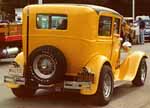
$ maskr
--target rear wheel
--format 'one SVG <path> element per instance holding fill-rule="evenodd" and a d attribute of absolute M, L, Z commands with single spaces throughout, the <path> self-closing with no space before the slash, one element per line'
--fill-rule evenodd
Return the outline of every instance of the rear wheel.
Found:
<path fill-rule="evenodd" d="M 108 104 L 111 99 L 111 98 L 113 91 L 114 83 L 113 79 L 112 70 L 110 66 L 106 65 L 104 65 L 101 71 L 100 79 L 97 92 L 96 93 L 94 96 L 94 101 L 95 101 L 97 105 L 104 105 Z"/>
<path fill-rule="evenodd" d="M 13 88 L 11 89 L 14 95 L 19 98 L 24 98 L 33 97 L 36 91 L 36 89 L 35 88 L 31 88 L 21 85 L 23 86 L 21 86 L 18 88 Z"/>
<path fill-rule="evenodd" d="M 142 58 L 139 66 L 137 74 L 134 80 L 132 81 L 133 85 L 137 86 L 141 86 L 144 85 L 146 79 L 147 73 L 147 67 L 145 58 Z"/>

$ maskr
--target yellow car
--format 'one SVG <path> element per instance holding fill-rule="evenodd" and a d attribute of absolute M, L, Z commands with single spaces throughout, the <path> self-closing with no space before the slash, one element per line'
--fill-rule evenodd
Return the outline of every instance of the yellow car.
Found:
<path fill-rule="evenodd" d="M 31 5 L 24 8 L 23 13 L 23 52 L 18 55 L 9 70 L 9 74 L 4 77 L 4 82 L 12 91 L 16 96 L 21 98 L 25 97 L 29 97 L 34 95 L 36 90 L 40 88 L 46 88 L 44 89 L 55 88 L 60 90 L 64 89 L 75 90 L 79 91 L 83 95 L 88 95 L 95 102 L 101 105 L 105 105 L 108 104 L 111 98 L 116 81 L 132 81 L 134 85 L 139 86 L 143 86 L 146 78 L 147 70 L 146 62 L 145 60 L 147 57 L 144 52 L 137 51 L 129 54 L 122 61 L 120 60 L 121 52 L 121 46 L 122 46 L 126 52 L 131 46 L 131 44 L 126 42 L 121 45 L 120 38 L 121 26 L 123 17 L 117 12 L 111 9 L 99 6 L 92 5 L 70 4 L 46 4 L 44 5 Z"/>

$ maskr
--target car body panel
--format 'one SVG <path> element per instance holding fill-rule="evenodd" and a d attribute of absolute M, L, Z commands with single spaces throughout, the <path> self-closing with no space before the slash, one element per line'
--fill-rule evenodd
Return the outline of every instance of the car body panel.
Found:
<path fill-rule="evenodd" d="M 147 58 L 146 54 L 140 51 L 135 51 L 137 52 L 134 52 L 128 55 L 121 65 L 120 66 L 120 72 L 118 78 L 119 80 L 123 80 L 132 81 L 135 77 L 138 70 L 139 65 L 142 58 Z"/>
<path fill-rule="evenodd" d="M 7 83 L 4 84 L 9 88 L 19 88 L 21 86 L 19 84 Z"/>
<path fill-rule="evenodd" d="M 80 93 L 84 95 L 91 95 L 96 93 L 98 86 L 100 75 L 101 70 L 104 64 L 109 63 L 111 62 L 104 56 L 100 55 L 97 55 L 92 58 L 91 59 L 87 64 L 85 67 L 87 67 L 88 70 L 89 68 L 91 72 L 95 75 L 94 79 L 94 83 L 92 84 L 90 89 L 88 90 L 81 90 Z"/>

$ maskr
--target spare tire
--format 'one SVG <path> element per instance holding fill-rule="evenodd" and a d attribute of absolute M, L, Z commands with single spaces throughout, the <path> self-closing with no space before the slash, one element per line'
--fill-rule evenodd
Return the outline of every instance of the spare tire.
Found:
<path fill-rule="evenodd" d="M 64 73 L 65 73 L 67 68 L 67 64 L 65 58 L 65 57 L 61 51 L 57 48 L 53 46 L 48 46 L 48 45 L 46 46 L 42 46 L 36 49 L 30 54 L 29 59 L 29 65 L 27 66 L 31 66 L 29 68 L 31 74 L 30 75 L 32 76 L 29 76 L 37 82 L 37 83 L 45 85 L 48 85 L 60 82 L 64 80 Z"/>

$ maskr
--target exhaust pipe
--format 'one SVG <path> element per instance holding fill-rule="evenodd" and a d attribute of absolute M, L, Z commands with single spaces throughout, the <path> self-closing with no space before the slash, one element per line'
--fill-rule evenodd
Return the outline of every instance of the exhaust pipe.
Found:
<path fill-rule="evenodd" d="M 1 55 L 4 57 L 8 57 L 12 55 L 17 55 L 15 54 L 19 53 L 19 48 L 18 47 L 15 47 L 11 48 L 7 48 L 2 50 Z"/>

